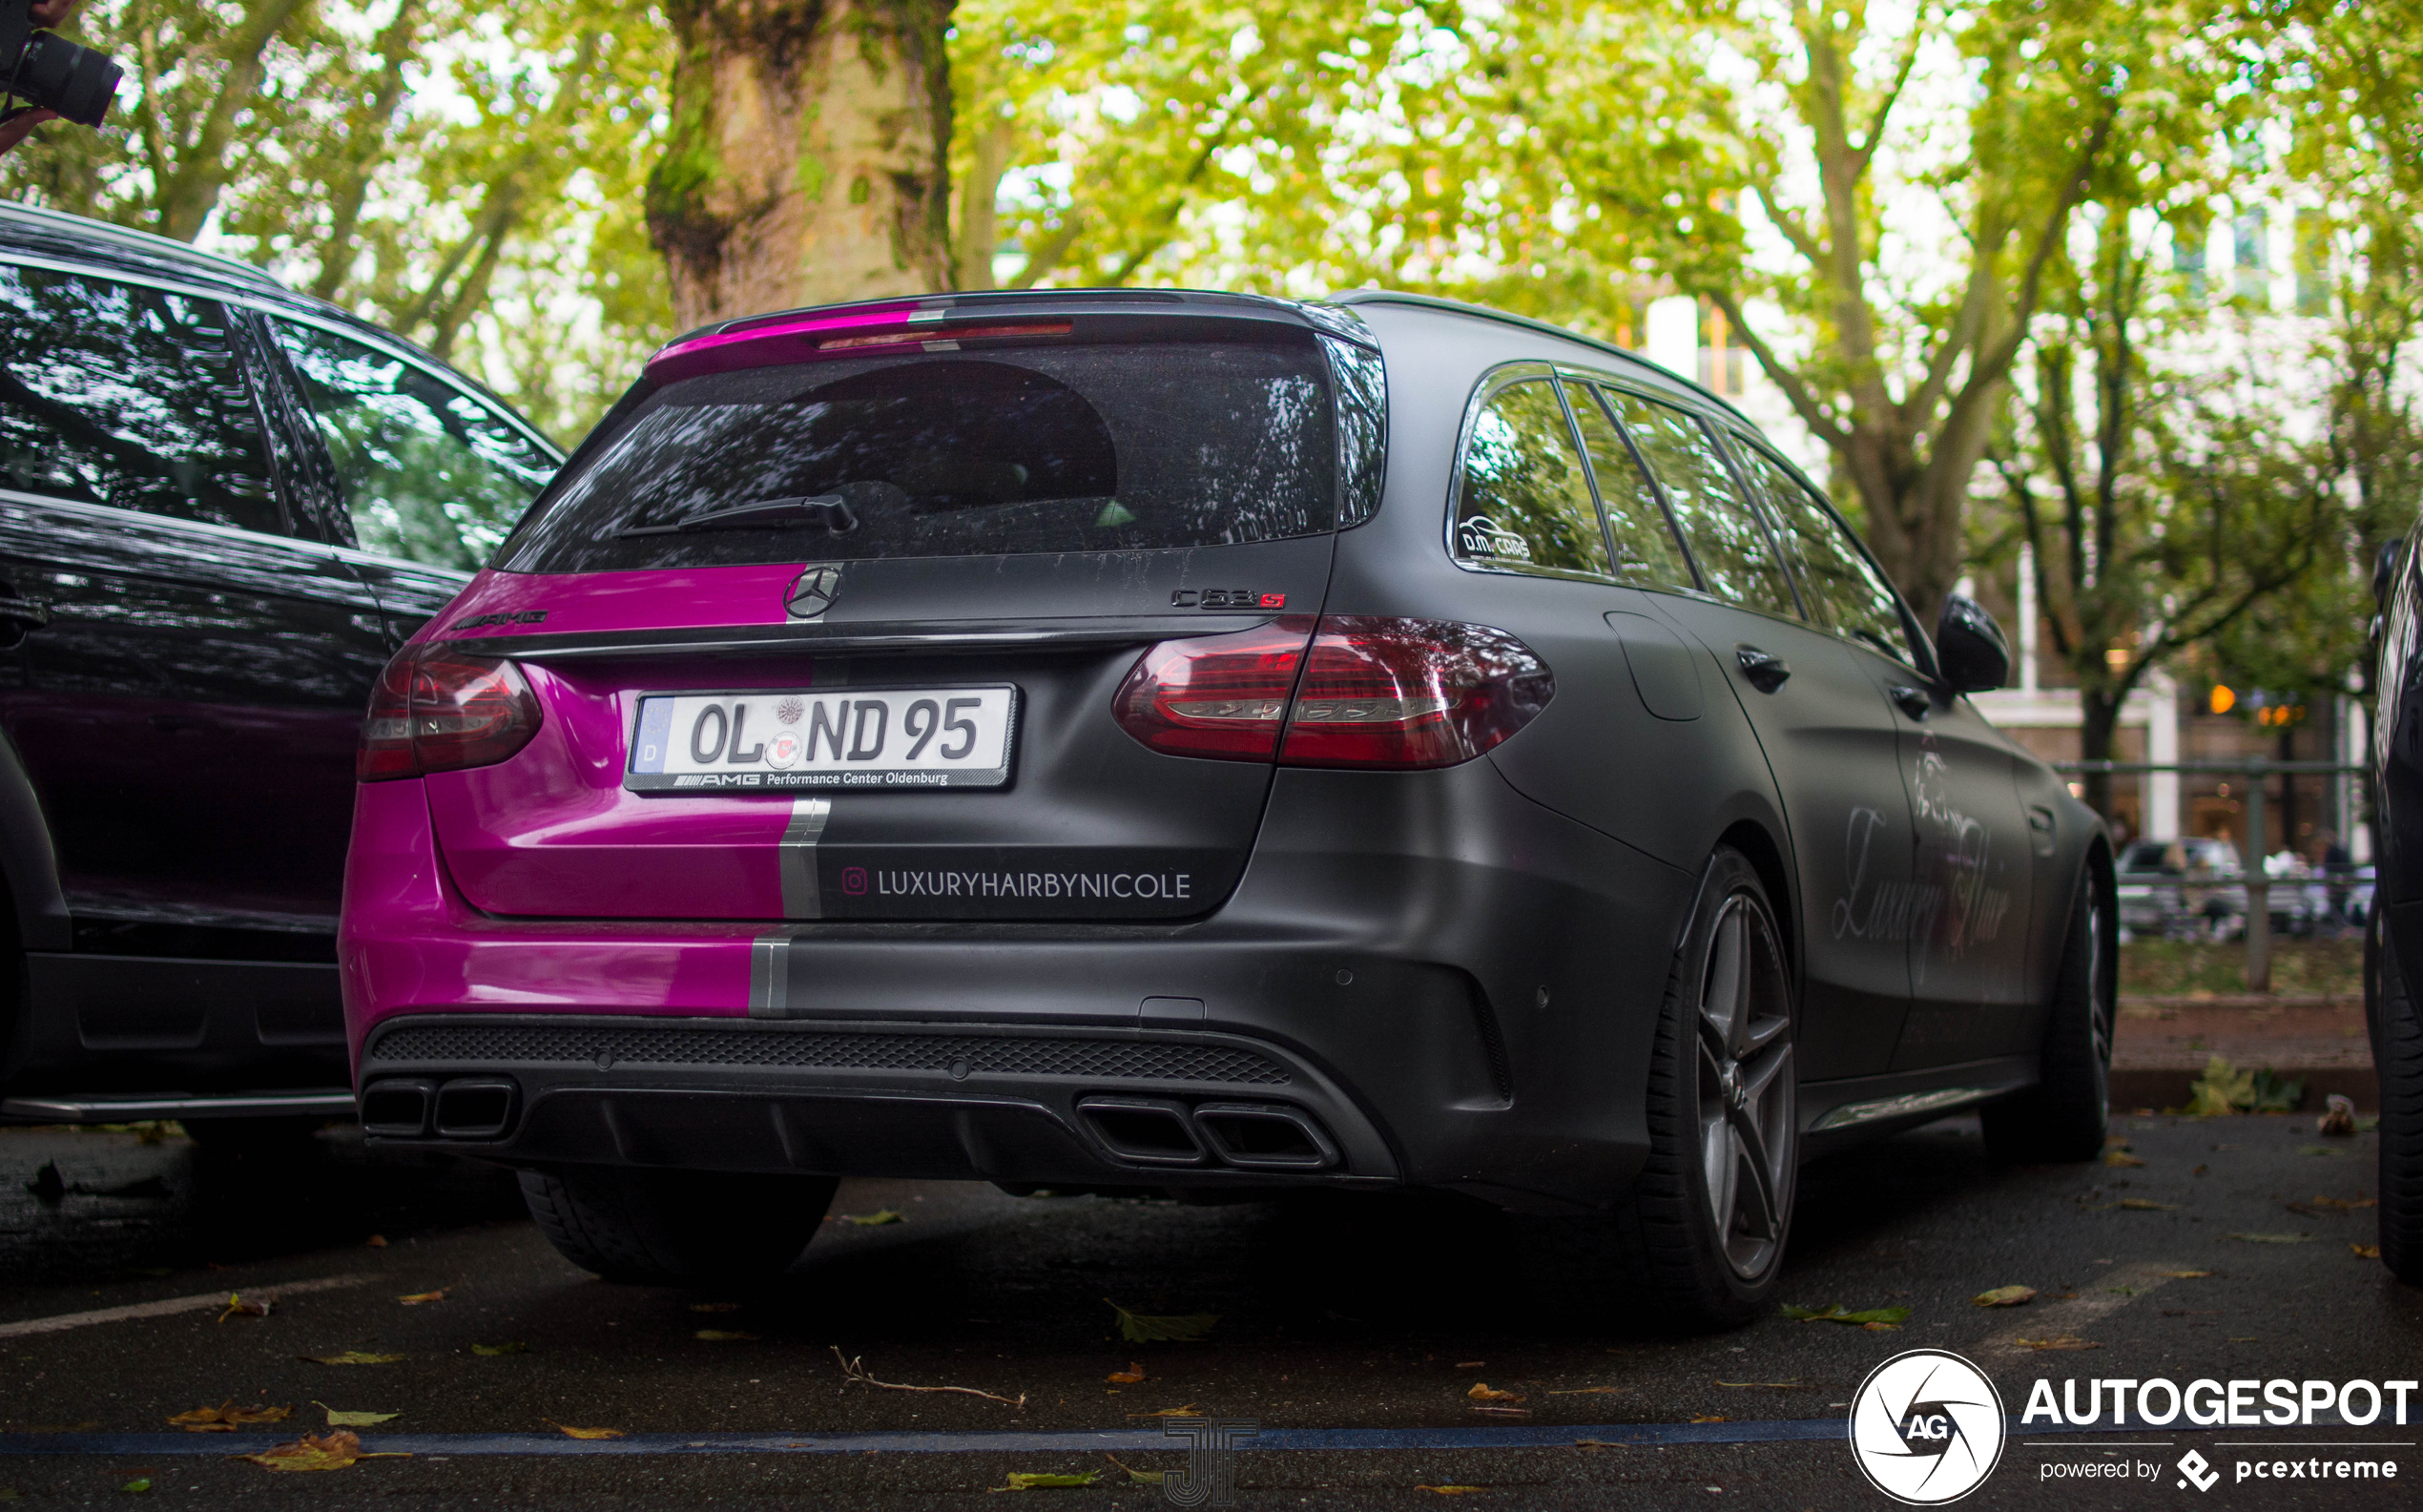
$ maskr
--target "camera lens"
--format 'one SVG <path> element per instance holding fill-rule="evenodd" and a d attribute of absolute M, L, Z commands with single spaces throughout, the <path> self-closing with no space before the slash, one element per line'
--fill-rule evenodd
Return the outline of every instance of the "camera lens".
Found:
<path fill-rule="evenodd" d="M 105 54 L 60 38 L 53 33 L 37 31 L 29 40 L 16 74 L 15 93 L 19 97 L 52 110 L 68 120 L 87 126 L 100 125 L 122 78 L 122 69 Z"/>

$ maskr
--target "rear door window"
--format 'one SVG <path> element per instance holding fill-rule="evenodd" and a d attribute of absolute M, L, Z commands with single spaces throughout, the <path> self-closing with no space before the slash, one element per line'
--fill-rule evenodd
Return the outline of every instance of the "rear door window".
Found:
<path fill-rule="evenodd" d="M 264 428 L 223 304 L 185 294 L 31 268 L 0 267 L 0 487 L 267 533 L 284 534 L 288 528 L 276 494 Z"/>
<path fill-rule="evenodd" d="M 655 567 L 1211 547 L 1325 533 L 1337 523 L 1337 433 L 1329 371 L 1319 345 L 1298 342 L 1111 342 L 836 360 L 690 378 L 652 395 L 579 472 L 545 500 L 499 563 L 514 571 L 565 572 Z"/>
<path fill-rule="evenodd" d="M 1837 632 L 1907 665 L 1914 665 L 1895 594 L 1831 510 L 1778 464 L 1757 448 L 1744 445 L 1736 448 L 1753 484 L 1764 495 L 1794 568 L 1812 616 Z"/>
<path fill-rule="evenodd" d="M 1580 448 L 1552 381 L 1543 377 L 1511 383 L 1486 402 L 1474 423 L 1464 454 L 1453 537 L 1458 560 L 1492 568 L 1612 575 L 1605 544 Z"/>
<path fill-rule="evenodd" d="M 1698 419 L 1680 409 L 1618 389 L 1603 387 L 1602 392 L 1664 491 L 1706 590 L 1729 602 L 1767 612 L 1796 617 L 1797 606 L 1770 535 L 1737 487 L 1713 437 Z"/>
<path fill-rule="evenodd" d="M 554 471 L 555 458 L 494 409 L 402 357 L 319 328 L 273 318 L 271 323 L 299 377 L 311 417 L 328 451 L 360 549 L 435 567 L 471 572 L 492 554 Z"/>
<path fill-rule="evenodd" d="M 1564 388 L 1589 456 L 1619 577 L 1644 587 L 1697 587 L 1657 492 L 1635 455 L 1606 415 L 1589 385 L 1567 382 Z"/>

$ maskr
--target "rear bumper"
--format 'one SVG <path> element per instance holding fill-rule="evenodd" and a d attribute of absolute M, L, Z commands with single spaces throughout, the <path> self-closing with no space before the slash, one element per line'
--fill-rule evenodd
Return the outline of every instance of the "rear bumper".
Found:
<path fill-rule="evenodd" d="M 1513 1205 L 1602 1201 L 1622 1189 L 1646 1152 L 1641 1102 L 1654 1021 L 1693 879 L 1522 798 L 1485 761 L 1423 775 L 1282 771 L 1248 874 L 1217 914 L 1183 924 L 726 924 L 507 921 L 472 912 L 447 884 L 415 782 L 376 783 L 361 793 L 340 945 L 358 1092 L 509 1083 L 510 1112 L 491 1133 L 444 1135 L 408 1116 L 367 1118 L 372 1139 L 446 1147 L 522 1166 L 587 1162 L 1154 1188 L 1391 1183 L 1464 1188 Z M 1163 1132 L 1169 1150 L 1123 1149 L 1088 1098 L 1141 1105 L 1132 1127 Z M 1299 1159 L 1255 1164 L 1257 1141 Z"/>

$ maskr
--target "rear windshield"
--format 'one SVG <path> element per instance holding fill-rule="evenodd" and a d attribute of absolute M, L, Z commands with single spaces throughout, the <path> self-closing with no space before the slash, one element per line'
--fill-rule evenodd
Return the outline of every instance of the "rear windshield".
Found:
<path fill-rule="evenodd" d="M 783 562 L 1188 548 L 1262 541 L 1329 531 L 1337 521 L 1337 443 L 1330 380 L 1320 345 L 1172 342 L 998 349 L 829 361 L 691 378 L 652 396 L 577 473 L 564 478 L 518 530 L 497 564 L 514 571 L 561 572 Z M 753 507 L 758 517 L 713 524 L 700 516 Z"/>

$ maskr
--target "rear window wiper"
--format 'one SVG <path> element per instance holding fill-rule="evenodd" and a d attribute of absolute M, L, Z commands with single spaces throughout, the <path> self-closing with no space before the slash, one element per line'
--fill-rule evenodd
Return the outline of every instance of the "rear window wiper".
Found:
<path fill-rule="evenodd" d="M 616 532 L 617 539 L 714 529 L 784 529 L 816 526 L 839 536 L 855 529 L 859 522 L 840 494 L 823 494 L 761 500 L 743 505 L 694 512 L 669 524 L 628 528 Z"/>

